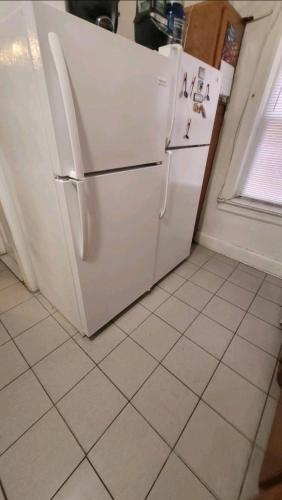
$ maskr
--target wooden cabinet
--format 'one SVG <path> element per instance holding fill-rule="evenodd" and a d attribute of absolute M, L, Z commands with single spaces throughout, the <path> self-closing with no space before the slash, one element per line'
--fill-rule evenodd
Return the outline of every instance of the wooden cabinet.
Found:
<path fill-rule="evenodd" d="M 217 1 L 210 0 L 197 3 L 185 9 L 186 17 L 184 48 L 186 52 L 220 70 L 221 60 L 223 59 L 235 68 L 238 60 L 240 48 L 245 26 L 245 22 L 228 1 L 223 0 Z M 221 100 L 218 105 L 210 147 L 199 204 L 195 228 L 195 233 L 199 225 L 200 217 L 209 180 L 220 132 L 223 122 L 226 106 L 226 102 Z"/>
<path fill-rule="evenodd" d="M 228 31 L 231 26 L 235 33 L 237 48 L 233 45 L 234 55 L 234 67 L 237 61 L 245 24 L 241 17 L 228 1 L 221 0 L 217 1 L 208 0 L 194 5 L 185 9 L 186 17 L 184 51 L 219 69 L 222 57 L 227 40 Z"/>

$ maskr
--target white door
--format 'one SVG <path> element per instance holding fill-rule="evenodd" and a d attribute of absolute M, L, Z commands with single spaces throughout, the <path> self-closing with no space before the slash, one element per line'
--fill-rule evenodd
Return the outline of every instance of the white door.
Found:
<path fill-rule="evenodd" d="M 90 336 L 145 292 L 150 289 L 153 283 L 154 264 L 156 251 L 161 191 L 161 177 L 163 166 L 148 167 L 90 176 L 85 181 L 56 180 L 63 211 L 70 255 L 84 326 L 84 333 Z M 83 217 L 79 217 L 79 205 L 87 211 L 83 226 Z M 84 240 L 84 251 L 81 250 Z M 84 226 L 84 239 L 82 232 Z"/>
<path fill-rule="evenodd" d="M 60 159 L 57 175 L 69 176 L 73 166 L 73 160 L 70 143 L 73 128 L 77 126 L 84 171 L 89 173 L 99 171 L 161 162 L 165 143 L 168 94 L 169 60 L 162 55 L 110 32 L 82 19 L 39 2 L 33 2 L 33 7 L 40 51 L 37 55 L 36 66 L 40 68 L 41 62 L 44 68 Z M 34 34 L 32 31 L 30 41 L 31 48 L 35 46 Z"/>
<path fill-rule="evenodd" d="M 160 215 L 160 221 L 158 243 L 155 272 L 155 283 L 159 280 L 186 258 L 189 257 L 197 211 L 204 173 L 208 152 L 208 146 L 191 148 L 168 151 L 166 154 L 166 171 L 163 175 L 163 204 Z"/>
<path fill-rule="evenodd" d="M 170 103 L 171 114 L 168 122 L 169 147 L 178 147 L 200 145 L 206 145 L 210 143 L 214 120 L 218 102 L 220 87 L 220 72 L 216 69 L 194 57 L 179 50 L 175 50 L 174 45 L 160 48 L 160 52 L 167 55 L 171 60 L 171 65 L 174 77 L 178 76 L 177 80 L 171 82 Z"/>

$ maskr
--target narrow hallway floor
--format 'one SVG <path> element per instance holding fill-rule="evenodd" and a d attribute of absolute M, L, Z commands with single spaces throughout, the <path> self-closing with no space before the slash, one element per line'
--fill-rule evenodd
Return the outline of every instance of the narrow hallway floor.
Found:
<path fill-rule="evenodd" d="M 279 395 L 275 374 L 282 336 L 279 326 L 282 301 L 282 280 L 269 275 L 200 246 L 194 246 L 190 257 L 124 313 L 92 339 L 82 337 L 40 293 L 31 294 L 1 262 L 0 271 L 0 499 L 17 500 L 146 500 L 248 500 L 257 493 L 257 479 Z"/>

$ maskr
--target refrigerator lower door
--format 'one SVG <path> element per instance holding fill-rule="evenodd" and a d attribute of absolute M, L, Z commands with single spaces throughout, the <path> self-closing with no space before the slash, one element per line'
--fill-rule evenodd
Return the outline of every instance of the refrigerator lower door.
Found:
<path fill-rule="evenodd" d="M 163 175 L 163 199 L 164 205 L 161 212 L 154 282 L 158 281 L 186 258 L 189 257 L 197 211 L 205 167 L 209 148 L 205 147 L 199 147 L 169 151 L 166 154 L 166 168 Z M 170 165 L 168 170 L 168 163 L 170 159 Z"/>
<path fill-rule="evenodd" d="M 157 241 L 159 211 L 160 207 L 162 166 L 152 166 L 90 176 L 82 181 L 56 180 L 68 243 L 69 251 L 84 330 L 83 333 L 90 336 L 152 287 Z"/>

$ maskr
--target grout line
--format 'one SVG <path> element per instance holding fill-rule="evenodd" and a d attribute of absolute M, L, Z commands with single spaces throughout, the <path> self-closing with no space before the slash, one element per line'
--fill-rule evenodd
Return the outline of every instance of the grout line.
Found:
<path fill-rule="evenodd" d="M 86 457 L 84 456 L 79 462 L 73 470 L 67 477 L 60 486 L 50 498 L 50 500 L 54 499 L 54 498 L 61 489 L 65 484 L 68 480 L 76 471 L 85 459 Z"/>
<path fill-rule="evenodd" d="M 8 500 L 8 498 L 3 485 L 1 479 L 0 480 L 0 494 L 2 493 L 3 498 L 4 500 Z"/>

